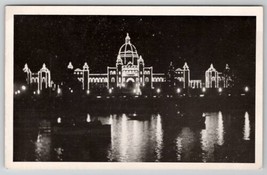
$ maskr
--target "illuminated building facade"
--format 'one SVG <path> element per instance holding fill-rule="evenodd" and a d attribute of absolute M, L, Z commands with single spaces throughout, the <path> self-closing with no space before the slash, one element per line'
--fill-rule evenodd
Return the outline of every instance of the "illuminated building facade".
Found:
<path fill-rule="evenodd" d="M 153 73 L 153 67 L 146 67 L 142 56 L 138 54 L 136 47 L 132 44 L 128 33 L 125 39 L 125 43 L 120 47 L 117 57 L 116 61 L 116 65 L 113 67 L 107 67 L 107 72 L 102 74 L 90 73 L 89 71 L 89 67 L 86 62 L 81 70 L 80 68 L 75 68 L 74 73 L 80 82 L 82 82 L 82 86 L 83 90 L 88 90 L 92 87 L 97 85 L 98 86 L 106 87 L 109 89 L 113 89 L 117 88 L 124 89 L 139 89 L 145 87 L 154 88 L 154 86 L 158 86 L 165 81 L 165 73 Z M 68 66 L 68 69 L 74 69 L 71 61 Z"/>
<path fill-rule="evenodd" d="M 232 77 L 230 71 L 229 65 L 227 64 L 226 63 L 225 69 L 223 73 L 222 72 L 218 72 L 213 66 L 213 64 L 211 64 L 209 69 L 205 72 L 205 87 L 208 88 L 226 88 L 231 87 Z"/>
<path fill-rule="evenodd" d="M 90 92 L 90 89 L 95 88 L 102 88 L 107 89 L 111 92 L 116 89 L 132 91 L 133 89 L 137 94 L 141 94 L 141 89 L 147 88 L 152 89 L 158 89 L 167 84 L 169 88 L 193 89 L 208 88 L 227 88 L 231 87 L 233 82 L 231 72 L 228 64 L 226 64 L 225 70 L 222 72 L 217 71 L 211 63 L 210 67 L 206 70 L 204 79 L 196 79 L 198 80 L 191 79 L 190 73 L 190 69 L 187 63 L 185 62 L 182 68 L 175 69 L 171 61 L 167 74 L 163 73 L 154 73 L 152 66 L 146 68 L 144 60 L 141 55 L 139 55 L 135 46 L 131 42 L 129 34 L 125 38 L 125 42 L 119 49 L 117 56 L 115 67 L 107 67 L 107 72 L 103 73 L 94 73 L 90 72 L 89 65 L 85 62 L 82 68 L 75 68 L 70 61 L 66 68 L 70 74 L 65 76 L 74 76 L 81 84 L 81 89 Z M 51 74 L 44 63 L 43 66 L 37 73 L 32 73 L 27 64 L 26 63 L 23 70 L 27 75 L 26 80 L 28 84 L 37 84 L 38 92 L 46 88 L 52 87 Z M 55 89 L 65 85 L 63 82 L 58 85 L 53 84 Z"/>
<path fill-rule="evenodd" d="M 227 63 L 224 72 L 220 72 L 216 70 L 212 63 L 210 66 L 206 71 L 205 73 L 205 77 L 204 81 L 201 79 L 194 80 L 190 78 L 190 71 L 189 67 L 185 61 L 183 68 L 178 68 L 175 70 L 175 74 L 176 86 L 182 88 L 190 88 L 194 89 L 203 88 L 227 88 L 232 87 L 232 75 L 228 64 Z"/>
<path fill-rule="evenodd" d="M 51 87 L 53 82 L 51 80 L 51 76 L 50 71 L 46 66 L 44 63 L 42 67 L 38 72 L 34 73 L 32 73 L 30 69 L 26 63 L 23 69 L 23 70 L 26 74 L 26 81 L 28 85 L 35 86 L 37 85 L 37 92 L 41 92 L 40 91 Z"/>

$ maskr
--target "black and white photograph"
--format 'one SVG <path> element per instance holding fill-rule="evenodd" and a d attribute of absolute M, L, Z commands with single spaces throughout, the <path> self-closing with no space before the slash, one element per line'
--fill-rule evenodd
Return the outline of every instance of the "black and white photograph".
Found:
<path fill-rule="evenodd" d="M 6 20 L 6 36 L 10 37 L 6 45 L 6 106 L 6 159 L 10 163 L 33 166 L 51 164 L 55 167 L 61 163 L 67 168 L 73 163 L 89 163 L 97 163 L 109 166 L 118 163 L 150 163 L 164 167 L 164 162 L 177 167 L 214 165 L 238 168 L 260 167 L 261 162 L 262 134 L 262 53 L 262 23 L 262 7 L 240 7 L 232 8 L 222 7 L 218 10 L 209 7 L 206 11 L 202 8 L 170 7 L 67 7 L 46 8 L 33 6 L 25 10 L 21 7 L 12 7 L 7 11 L 11 13 Z"/>

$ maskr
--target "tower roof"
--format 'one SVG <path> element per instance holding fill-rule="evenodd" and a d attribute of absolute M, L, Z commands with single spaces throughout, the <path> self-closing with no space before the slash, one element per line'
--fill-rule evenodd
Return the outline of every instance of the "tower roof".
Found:
<path fill-rule="evenodd" d="M 211 62 L 210 68 L 206 71 L 216 71 L 216 70 Z"/>
<path fill-rule="evenodd" d="M 139 62 L 144 62 L 144 61 L 141 55 L 140 54 L 138 61 Z"/>
<path fill-rule="evenodd" d="M 117 58 L 117 62 L 121 62 L 122 60 L 120 55 L 118 55 Z"/>
<path fill-rule="evenodd" d="M 70 61 L 67 67 L 69 69 L 73 69 L 73 66 L 71 62 Z"/>
<path fill-rule="evenodd" d="M 26 63 L 23 69 L 24 72 L 29 72 L 30 70 L 27 64 L 28 63 Z"/>
<path fill-rule="evenodd" d="M 183 68 L 185 69 L 189 69 L 189 65 L 188 67 L 187 62 L 185 62 Z"/>
<path fill-rule="evenodd" d="M 87 63 L 88 62 L 85 62 L 83 67 L 84 69 L 88 69 L 89 67 Z"/>

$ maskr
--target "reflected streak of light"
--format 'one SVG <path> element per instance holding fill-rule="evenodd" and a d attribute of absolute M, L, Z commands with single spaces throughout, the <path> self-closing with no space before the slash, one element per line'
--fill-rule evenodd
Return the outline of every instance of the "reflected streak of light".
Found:
<path fill-rule="evenodd" d="M 224 141 L 224 131 L 223 118 L 222 113 L 223 112 L 219 111 L 218 116 L 218 126 L 217 130 L 218 138 L 217 144 L 219 145 L 223 145 Z"/>
<path fill-rule="evenodd" d="M 63 160 L 62 157 L 64 150 L 63 148 L 59 147 L 60 148 L 55 148 L 54 151 L 55 151 L 57 155 L 57 159 L 61 161 Z"/>
<path fill-rule="evenodd" d="M 177 151 L 176 156 L 177 154 L 177 160 L 180 161 L 181 160 L 182 148 L 182 138 L 181 137 L 177 137 L 176 142 Z"/>
<path fill-rule="evenodd" d="M 202 160 L 205 162 L 210 160 L 211 161 L 213 160 L 214 156 L 213 154 L 214 150 L 214 144 L 217 143 L 218 139 L 218 134 L 215 132 L 218 128 L 218 113 L 205 113 L 207 114 L 205 120 L 205 128 L 207 129 L 203 129 L 201 132 L 201 140 L 202 156 Z"/>
<path fill-rule="evenodd" d="M 139 131 L 137 127 L 139 127 L 137 125 L 137 121 L 134 120 L 133 123 L 133 140 L 135 141 L 136 140 L 139 133 L 137 132 Z"/>
<path fill-rule="evenodd" d="M 120 147 L 121 151 L 121 158 L 122 160 L 120 161 L 126 161 L 127 159 L 127 147 L 128 143 L 127 145 L 128 140 L 127 135 L 127 116 L 124 114 L 122 114 L 121 129 L 121 143 Z"/>
<path fill-rule="evenodd" d="M 112 128 L 113 118 L 112 120 L 112 115 L 110 115 L 109 119 L 109 123 L 111 126 Z"/>
<path fill-rule="evenodd" d="M 209 129 L 210 123 L 210 118 L 209 116 L 205 118 L 205 128 L 207 129 L 203 129 L 201 132 L 201 136 L 202 150 L 206 150 L 208 146 L 208 134 L 207 130 Z"/>
<path fill-rule="evenodd" d="M 156 148 L 155 152 L 156 150 L 156 155 L 157 157 L 156 161 L 159 161 L 160 160 L 162 156 L 161 157 L 162 147 L 163 141 L 163 137 L 162 124 L 161 117 L 158 113 L 156 123 Z"/>
<path fill-rule="evenodd" d="M 250 140 L 250 129 L 251 131 L 249 116 L 248 112 L 246 112 L 244 118 L 245 118 L 243 132 L 244 136 L 243 137 L 244 140 Z"/>
<path fill-rule="evenodd" d="M 133 136 L 130 150 L 135 154 L 130 156 L 136 161 L 142 161 L 142 156 L 143 142 L 142 144 L 143 140 L 142 137 L 143 135 L 141 126 L 143 125 L 139 122 L 135 120 L 131 122 L 133 122 L 133 131 L 132 129 Z"/>
<path fill-rule="evenodd" d="M 44 134 L 38 134 L 38 137 L 35 143 L 35 147 L 36 159 L 38 161 L 43 161 L 50 160 L 50 153 L 51 143 L 51 139 L 50 135 Z"/>
<path fill-rule="evenodd" d="M 111 125 L 111 142 L 110 149 L 108 151 L 108 157 L 109 161 L 112 161 L 114 157 L 113 158 L 114 144 L 114 127 L 113 120 L 116 120 L 112 118 L 117 116 L 113 115 L 110 115 L 109 122 Z"/>
<path fill-rule="evenodd" d="M 178 137 L 182 138 L 181 141 L 181 151 L 183 154 L 183 160 L 188 161 L 190 161 L 192 153 L 193 146 L 195 141 L 194 132 L 188 127 L 184 127 L 181 131 Z"/>

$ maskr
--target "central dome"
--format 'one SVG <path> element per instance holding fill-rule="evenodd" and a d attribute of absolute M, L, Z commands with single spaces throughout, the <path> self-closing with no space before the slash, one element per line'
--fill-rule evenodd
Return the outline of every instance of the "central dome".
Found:
<path fill-rule="evenodd" d="M 127 32 L 127 36 L 125 38 L 125 43 L 120 47 L 118 55 L 120 56 L 123 61 L 123 64 L 128 64 L 128 62 L 132 62 L 135 66 L 137 63 L 137 59 L 139 58 L 136 48 L 133 44 L 131 44 L 129 35 Z"/>

